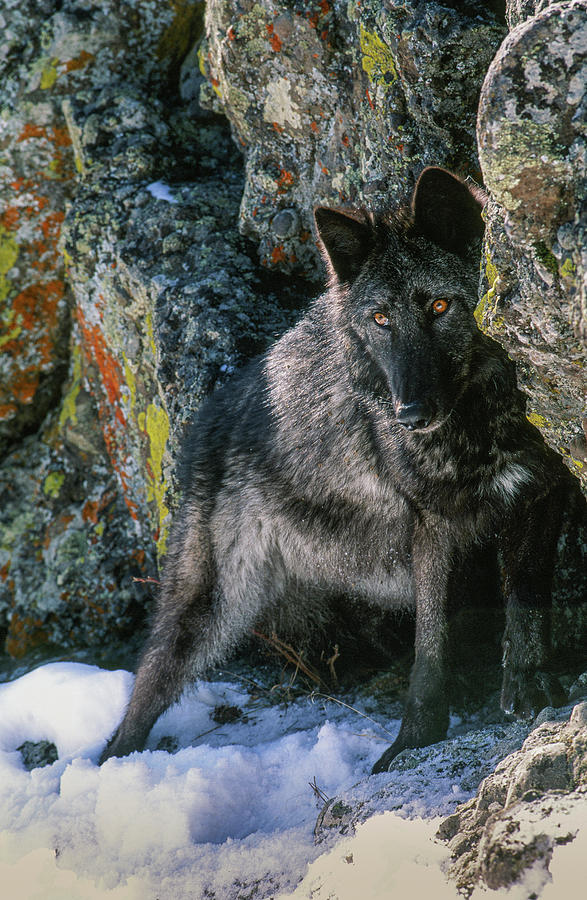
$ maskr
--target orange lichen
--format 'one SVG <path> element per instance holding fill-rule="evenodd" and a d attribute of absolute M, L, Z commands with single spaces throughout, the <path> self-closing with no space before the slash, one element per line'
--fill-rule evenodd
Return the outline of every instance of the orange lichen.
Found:
<path fill-rule="evenodd" d="M 80 307 L 77 307 L 77 319 L 81 329 L 87 351 L 99 370 L 102 384 L 105 390 L 109 403 L 120 412 L 119 405 L 122 396 L 121 391 L 124 380 L 121 367 L 116 359 L 110 353 L 103 334 L 98 326 L 87 323 Z"/>
<path fill-rule="evenodd" d="M 29 369 L 23 374 L 23 378 L 18 382 L 12 384 L 12 393 L 16 401 L 23 405 L 30 403 L 33 399 L 39 386 L 39 373 L 34 369 Z"/>
<path fill-rule="evenodd" d="M 118 476 L 126 505 L 133 520 L 138 520 L 139 505 L 131 496 L 132 489 L 126 470 L 128 455 L 126 449 L 127 421 L 122 409 L 124 377 L 122 368 L 110 351 L 100 327 L 87 322 L 82 310 L 79 306 L 76 312 L 83 339 L 85 351 L 89 361 L 97 367 L 100 381 L 106 397 L 98 402 L 98 406 L 103 437 L 111 463 Z"/>
<path fill-rule="evenodd" d="M 295 176 L 291 173 L 283 169 L 280 169 L 280 176 L 277 180 L 277 185 L 278 193 L 286 193 L 293 185 L 295 181 Z"/>
<path fill-rule="evenodd" d="M 61 329 L 60 318 L 60 302 L 64 297 L 65 286 L 61 280 L 56 279 L 52 281 L 35 283 L 19 293 L 11 302 L 9 317 L 0 329 L 0 342 L 6 363 L 8 373 L 0 387 L 0 419 L 12 418 L 20 407 L 31 403 L 36 395 L 40 382 L 41 373 L 50 370 L 54 364 L 56 347 Z"/>
<path fill-rule="evenodd" d="M 131 556 L 137 563 L 141 568 L 143 567 L 146 559 L 146 552 L 142 549 L 135 549 L 131 554 Z"/>
<path fill-rule="evenodd" d="M 0 326 L 0 341 L 7 369 L 0 392 L 0 415 L 6 418 L 18 416 L 19 408 L 32 402 L 41 380 L 40 374 L 51 370 L 60 354 L 59 345 L 65 333 L 65 323 L 68 313 L 64 302 L 66 285 L 61 277 L 62 261 L 58 246 L 64 215 L 63 209 L 53 209 L 53 202 L 44 189 L 48 178 L 54 179 L 57 172 L 66 170 L 68 162 L 63 150 L 71 145 L 67 128 L 28 122 L 15 139 L 19 142 L 33 141 L 49 147 L 53 157 L 48 171 L 17 178 L 9 184 L 16 197 L 13 203 L 6 203 L 0 215 L 0 229 L 4 231 L 6 245 L 17 250 L 20 279 L 11 278 L 10 268 L 6 269 L 3 285 L 3 298 L 6 311 Z"/>
<path fill-rule="evenodd" d="M 82 518 L 84 522 L 89 522 L 96 524 L 98 520 L 98 514 L 100 507 L 100 501 L 95 501 L 87 500 L 82 509 Z"/>
<path fill-rule="evenodd" d="M 265 25 L 269 36 L 269 41 L 273 51 L 278 52 L 282 49 L 282 42 L 278 35 L 275 32 L 273 23 L 269 23 Z"/>
<path fill-rule="evenodd" d="M 329 0 L 319 0 L 319 9 L 313 13 L 309 12 L 307 14 L 307 19 L 312 28 L 317 29 L 320 22 L 330 11 L 330 5 Z M 324 31 L 321 34 L 322 39 L 328 32 Z"/>
<path fill-rule="evenodd" d="M 35 138 L 46 137 L 46 130 L 44 126 L 31 123 L 26 123 L 23 130 L 17 139 L 18 143 L 22 141 Z"/>
<path fill-rule="evenodd" d="M 284 250 L 283 245 L 280 244 L 273 248 L 271 255 L 271 260 L 274 265 L 287 261 L 287 256 Z"/>
<path fill-rule="evenodd" d="M 4 210 L 0 215 L 0 224 L 8 231 L 14 231 L 18 226 L 20 215 L 20 210 L 16 207 L 11 207 Z"/>
<path fill-rule="evenodd" d="M 5 643 L 5 650 L 12 658 L 21 658 L 35 648 L 47 644 L 49 637 L 41 619 L 30 616 L 20 617 L 15 611 L 11 618 Z"/>
<path fill-rule="evenodd" d="M 79 56 L 63 63 L 64 72 L 68 72 L 82 69 L 89 63 L 95 59 L 95 55 L 83 50 L 82 50 Z"/>
<path fill-rule="evenodd" d="M 15 404 L 9 403 L 4 404 L 0 403 L 0 421 L 12 418 L 18 410 L 18 408 Z"/>

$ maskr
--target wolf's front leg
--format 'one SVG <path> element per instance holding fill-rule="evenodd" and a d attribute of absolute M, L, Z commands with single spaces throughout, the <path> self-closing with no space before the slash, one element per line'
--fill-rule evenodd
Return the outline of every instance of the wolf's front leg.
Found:
<path fill-rule="evenodd" d="M 122 722 L 101 755 L 100 764 L 112 756 L 124 756 L 136 750 L 142 750 L 151 729 L 157 719 L 180 695 L 187 681 L 194 672 L 204 668 L 212 649 L 218 649 L 218 640 L 214 641 L 215 606 L 208 586 L 179 575 L 172 560 L 168 560 L 163 577 L 161 595 L 151 633 L 140 661 L 130 702 Z"/>
<path fill-rule="evenodd" d="M 416 619 L 415 660 L 411 673 L 407 700 L 399 734 L 395 741 L 373 766 L 372 774 L 386 771 L 394 757 L 405 748 L 426 746 L 444 739 L 448 725 L 447 669 L 448 630 L 447 619 L 447 598 L 449 578 L 453 565 L 452 543 L 447 535 L 442 534 L 442 525 L 417 526 L 413 544 L 413 564 L 416 595 Z"/>
<path fill-rule="evenodd" d="M 140 661 L 130 702 L 122 722 L 101 755 L 100 764 L 112 756 L 125 756 L 134 751 L 143 749 L 150 731 L 158 717 L 178 698 L 194 666 L 193 660 L 197 653 L 198 643 L 204 638 L 210 618 L 199 602 L 199 614 L 194 608 L 175 609 L 175 616 L 169 607 L 163 612 L 160 607 L 152 633 Z"/>
<path fill-rule="evenodd" d="M 516 510 L 516 515 L 500 537 L 500 546 L 505 574 L 506 624 L 503 641 L 503 676 L 501 698 L 501 707 L 505 712 L 519 716 L 533 716 L 546 705 L 558 706 L 566 702 L 566 696 L 557 679 L 544 671 L 550 650 L 551 587 L 557 543 L 560 531 L 564 494 L 561 489 L 556 488 L 546 497 L 526 503 L 524 510 Z"/>
<path fill-rule="evenodd" d="M 160 595 L 152 629 L 140 661 L 130 702 L 123 721 L 102 753 L 100 764 L 112 756 L 124 756 L 136 750 L 141 750 L 155 721 L 180 695 L 187 681 L 210 664 L 219 660 L 231 649 L 235 636 L 230 617 L 226 615 L 226 603 L 214 577 L 213 557 L 208 535 L 199 524 L 198 510 L 186 504 L 175 521 L 170 540 L 170 547 L 163 571 Z"/>

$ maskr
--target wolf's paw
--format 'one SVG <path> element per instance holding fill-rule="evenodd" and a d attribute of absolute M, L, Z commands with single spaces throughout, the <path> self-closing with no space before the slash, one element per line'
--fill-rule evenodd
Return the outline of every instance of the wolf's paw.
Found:
<path fill-rule="evenodd" d="M 564 705 L 567 701 L 567 695 L 559 681 L 555 676 L 539 671 L 526 671 L 506 668 L 503 678 L 501 696 L 501 708 L 505 713 L 521 718 L 532 718 L 542 709 L 547 706 L 556 707 Z"/>
<path fill-rule="evenodd" d="M 404 742 L 398 739 L 385 751 L 372 767 L 371 774 L 377 774 L 389 771 L 389 766 L 392 761 L 406 746 Z"/>
<path fill-rule="evenodd" d="M 408 718 L 404 718 L 399 734 L 393 744 L 386 750 L 372 767 L 371 774 L 376 774 L 388 771 L 391 763 L 403 750 L 426 747 L 444 739 L 446 735 L 448 720 L 448 712 L 436 718 L 430 715 L 425 723 L 418 726 Z"/>
<path fill-rule="evenodd" d="M 108 742 L 99 759 L 98 763 L 99 767 L 111 757 L 124 757 L 135 751 L 141 751 L 144 747 L 144 742 L 131 738 L 125 737 L 120 728 Z"/>

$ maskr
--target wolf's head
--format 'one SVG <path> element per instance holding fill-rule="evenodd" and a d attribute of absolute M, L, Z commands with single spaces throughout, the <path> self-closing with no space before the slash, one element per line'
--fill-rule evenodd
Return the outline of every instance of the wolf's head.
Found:
<path fill-rule="evenodd" d="M 316 208 L 315 220 L 332 286 L 324 301 L 332 306 L 325 312 L 345 334 L 356 381 L 391 407 L 397 423 L 411 430 L 430 430 L 443 424 L 465 387 L 478 332 L 473 314 L 477 299 L 480 242 L 483 232 L 481 192 L 470 190 L 463 182 L 442 168 L 430 167 L 422 172 L 414 191 L 410 208 L 388 216 L 374 217 L 364 212 Z"/>

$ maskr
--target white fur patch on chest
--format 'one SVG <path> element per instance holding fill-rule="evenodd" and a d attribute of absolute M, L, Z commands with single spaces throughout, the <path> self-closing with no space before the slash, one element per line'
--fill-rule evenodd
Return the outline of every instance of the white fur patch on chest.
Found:
<path fill-rule="evenodd" d="M 493 477 L 491 484 L 492 490 L 499 494 L 505 501 L 512 501 L 516 496 L 521 487 L 531 481 L 533 476 L 530 470 L 523 466 L 517 463 L 511 463 Z"/>

